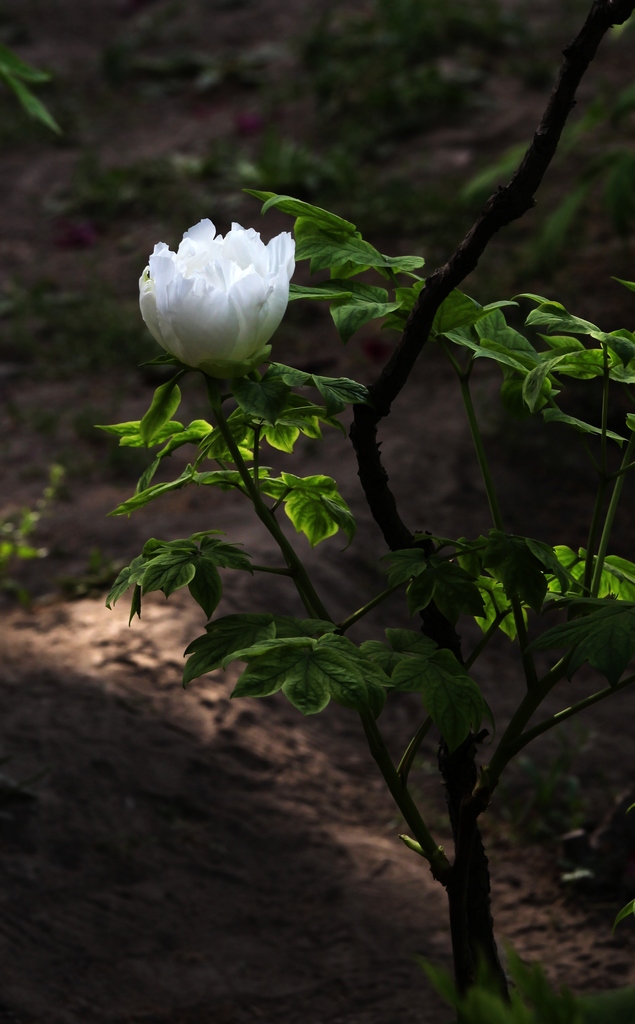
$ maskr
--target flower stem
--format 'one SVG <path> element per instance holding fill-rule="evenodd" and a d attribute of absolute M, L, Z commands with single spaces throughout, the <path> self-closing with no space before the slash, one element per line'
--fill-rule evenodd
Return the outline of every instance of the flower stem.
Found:
<path fill-rule="evenodd" d="M 312 617 L 333 621 L 316 592 L 304 566 L 273 515 L 263 500 L 243 459 L 222 411 L 222 404 L 217 383 L 206 376 L 211 407 L 217 419 L 218 425 L 229 451 L 243 482 L 245 489 L 253 504 L 257 516 L 277 543 L 292 574 L 296 587 L 308 614 Z"/>

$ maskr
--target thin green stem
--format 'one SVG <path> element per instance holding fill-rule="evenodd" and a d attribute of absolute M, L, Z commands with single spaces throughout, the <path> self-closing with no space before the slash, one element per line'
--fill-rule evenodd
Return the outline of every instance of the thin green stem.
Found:
<path fill-rule="evenodd" d="M 625 688 L 635 682 L 635 674 L 613 686 L 607 687 L 563 710 L 521 734 L 512 746 L 512 757 L 538 736 L 555 727 L 571 717 L 590 707 L 609 696 Z"/>
<path fill-rule="evenodd" d="M 254 454 L 252 471 L 253 475 L 254 484 L 257 490 L 260 491 L 259 466 L 260 448 L 259 450 L 260 441 L 261 425 L 256 425 L 253 430 L 254 437 L 253 454 Z"/>
<path fill-rule="evenodd" d="M 499 611 L 492 622 L 483 635 L 481 639 L 474 648 L 470 656 L 465 660 L 464 665 L 465 670 L 469 671 L 470 667 L 474 664 L 496 632 L 502 621 L 510 613 L 510 608 L 503 611 Z"/>
<path fill-rule="evenodd" d="M 502 531 L 504 529 L 502 517 L 493 481 L 487 460 L 471 396 L 468 376 L 460 373 L 459 378 L 461 390 L 479 466 L 486 491 L 492 519 L 496 528 Z"/>
<path fill-rule="evenodd" d="M 625 472 L 621 473 L 615 481 L 602 532 L 591 585 L 591 595 L 595 597 L 599 591 L 602 573 L 610 539 L 614 521 L 626 476 Z M 621 467 L 626 467 L 631 460 L 635 446 L 635 433 L 632 433 L 624 454 Z"/>
<path fill-rule="evenodd" d="M 274 516 L 278 509 L 293 488 L 287 487 L 280 496 L 273 504 L 270 509 L 271 514 Z"/>
<path fill-rule="evenodd" d="M 417 753 L 422 743 L 433 723 L 432 717 L 428 716 L 423 723 L 408 745 L 402 757 L 397 769 L 397 773 L 401 779 L 403 784 L 406 785 L 409 773 Z"/>
<path fill-rule="evenodd" d="M 483 771 L 483 779 L 479 785 L 486 785 L 491 791 L 495 788 L 502 772 L 509 761 L 514 755 L 514 744 L 522 733 L 525 727 L 546 697 L 561 678 L 565 675 L 570 658 L 570 652 L 560 659 L 543 677 L 539 679 L 534 687 L 528 691 L 512 717 L 499 742 L 490 763 Z"/>
<path fill-rule="evenodd" d="M 509 599 L 516 628 L 519 646 L 521 653 L 521 659 L 528 689 L 534 689 L 538 684 L 538 676 L 533 657 L 527 650 L 529 644 L 527 630 L 521 601 L 516 594 Z"/>
<path fill-rule="evenodd" d="M 404 584 L 399 583 L 383 591 L 374 598 L 344 620 L 338 626 L 338 632 L 342 634 L 374 608 L 385 600 Z"/>
<path fill-rule="evenodd" d="M 606 493 L 607 481 L 600 471 L 600 477 L 589 532 L 587 543 L 587 550 L 583 580 L 582 580 L 585 593 L 590 594 L 593 575 L 593 570 L 595 553 L 600 525 L 601 515 Z"/>
<path fill-rule="evenodd" d="M 434 876 L 445 884 L 449 879 L 452 869 L 442 847 L 437 844 L 424 821 L 404 782 L 399 776 L 374 718 L 369 711 L 359 711 L 371 753 L 377 764 L 391 794 L 426 858 L 430 863 Z"/>
<path fill-rule="evenodd" d="M 280 526 L 263 500 L 241 455 L 237 444 L 229 428 L 223 412 L 215 381 L 206 378 L 211 405 L 217 419 L 219 428 L 242 480 L 246 491 L 252 502 L 257 516 L 277 543 L 290 570 L 292 570 L 294 582 L 307 612 L 310 616 L 332 621 L 331 617 L 316 592 L 305 568 L 294 549 L 282 531 Z"/>
<path fill-rule="evenodd" d="M 607 471 L 607 434 L 609 403 L 609 386 L 610 382 L 609 373 L 609 366 L 608 345 L 602 342 L 603 352 L 603 381 L 602 400 L 601 423 L 601 444 L 600 465 L 602 477 L 606 479 Z"/>

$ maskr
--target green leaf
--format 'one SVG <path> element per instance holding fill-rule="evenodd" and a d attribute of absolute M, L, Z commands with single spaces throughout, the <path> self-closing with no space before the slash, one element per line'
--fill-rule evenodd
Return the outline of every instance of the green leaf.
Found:
<path fill-rule="evenodd" d="M 467 738 L 471 729 L 477 731 L 485 712 L 485 703 L 478 687 L 450 651 L 438 650 L 428 658 L 415 656 L 398 664 L 392 675 L 392 682 L 398 690 L 421 692 L 426 709 L 439 729 L 451 753 Z"/>
<path fill-rule="evenodd" d="M 345 298 L 331 304 L 330 311 L 331 315 L 342 341 L 346 344 L 359 329 L 372 320 L 384 317 L 399 308 L 399 302 L 383 302 L 385 303 L 350 301 Z"/>
<path fill-rule="evenodd" d="M 159 555 L 148 562 L 144 574 L 140 581 L 142 588 L 143 595 L 154 591 L 161 590 L 167 598 L 175 591 L 189 584 L 192 580 L 196 572 L 195 555 L 188 550 L 180 554 Z"/>
<path fill-rule="evenodd" d="M 342 527 L 350 541 L 355 531 L 355 521 L 348 507 L 337 491 L 335 482 L 332 478 L 320 475 L 300 478 L 288 473 L 282 473 L 282 482 L 292 490 L 284 500 L 285 512 L 298 532 L 303 532 L 312 546 L 333 535 Z"/>
<path fill-rule="evenodd" d="M 286 680 L 302 679 L 305 662 L 303 649 L 285 648 L 279 648 L 274 651 L 263 654 L 253 659 L 239 678 L 230 697 L 258 697 L 270 695 L 280 690 Z M 321 710 L 328 702 L 328 692 L 325 692 L 326 701 L 315 710 Z"/>
<path fill-rule="evenodd" d="M 245 421 L 245 415 L 240 407 L 227 418 L 227 426 L 238 446 L 242 457 L 247 460 L 253 459 L 253 431 Z M 233 463 L 233 459 L 228 449 L 224 438 L 219 428 L 215 428 L 208 436 L 201 441 L 198 452 L 199 456 L 214 460 L 228 461 Z"/>
<path fill-rule="evenodd" d="M 147 490 L 150 488 L 152 480 L 161 463 L 161 459 L 157 457 L 153 461 L 144 471 L 139 479 L 135 488 L 135 495 Z"/>
<path fill-rule="evenodd" d="M 296 441 L 300 434 L 299 427 L 278 422 L 275 426 L 266 426 L 263 432 L 263 436 L 272 447 L 285 452 L 292 453 Z"/>
<path fill-rule="evenodd" d="M 488 340 L 497 344 L 507 351 L 514 353 L 524 353 L 536 359 L 538 354 L 530 341 L 517 331 L 507 325 L 504 315 L 498 307 L 479 319 L 475 324 L 475 329 L 481 341 Z"/>
<path fill-rule="evenodd" d="M 570 426 L 580 432 L 601 435 L 601 429 L 569 415 L 556 408 L 551 407 L 543 410 L 542 414 L 543 418 L 546 423 L 562 423 Z M 625 439 L 615 432 L 607 430 L 606 435 L 609 439 L 615 440 L 621 446 Z"/>
<path fill-rule="evenodd" d="M 635 282 L 631 282 L 615 277 L 612 279 L 621 284 L 631 291 L 635 291 Z"/>
<path fill-rule="evenodd" d="M 138 582 L 134 587 L 131 601 L 128 624 L 130 625 L 135 615 L 141 618 L 141 611 L 142 589 Z"/>
<path fill-rule="evenodd" d="M 326 620 L 314 619 L 296 619 L 291 617 L 281 616 L 274 616 L 274 620 L 276 631 L 275 635 L 279 638 L 301 637 L 302 636 L 312 637 L 318 634 L 327 633 L 331 632 L 337 628 L 335 624 Z"/>
<path fill-rule="evenodd" d="M 290 388 L 278 374 L 265 374 L 261 381 L 255 382 L 246 377 L 234 378 L 230 383 L 231 390 L 244 414 L 253 419 L 275 425 L 278 416 L 282 413 Z"/>
<path fill-rule="evenodd" d="M 425 609 L 430 603 L 434 595 L 436 582 L 435 574 L 428 568 L 425 571 L 417 575 L 407 590 L 408 610 L 411 617 L 421 610 Z"/>
<path fill-rule="evenodd" d="M 305 636 L 301 636 L 282 639 L 278 637 L 259 641 L 248 647 L 237 650 L 228 655 L 223 661 L 223 668 L 227 668 L 230 663 L 236 660 L 249 662 L 263 655 L 290 650 L 314 649 L 316 643 L 315 639 Z"/>
<path fill-rule="evenodd" d="M 472 615 L 482 615 L 484 611 L 483 600 L 471 576 L 457 564 L 447 561 L 442 561 L 437 564 L 431 564 L 427 571 L 417 576 L 408 589 L 408 605 L 410 614 L 413 615 L 427 606 L 433 598 L 440 612 L 454 624 L 462 611 Z"/>
<path fill-rule="evenodd" d="M 386 631 L 386 636 L 393 650 L 399 653 L 419 654 L 423 656 L 427 656 L 435 651 L 437 647 L 435 642 L 421 633 L 406 629 L 387 628 Z"/>
<path fill-rule="evenodd" d="M 296 665 L 292 674 L 283 684 L 283 691 L 292 704 L 305 715 L 317 713 L 325 708 L 333 692 L 341 703 L 349 699 L 352 707 L 368 706 L 368 692 L 365 688 L 363 679 L 353 662 L 344 657 L 336 650 L 324 645 L 311 650 L 302 651 L 303 661 Z"/>
<path fill-rule="evenodd" d="M 244 189 L 243 191 L 263 201 L 262 214 L 266 213 L 270 208 L 275 207 L 281 211 L 294 217 L 301 217 L 306 218 L 326 230 L 333 230 L 348 234 L 352 234 L 357 230 L 355 225 L 321 208 L 313 206 L 305 202 L 287 196 L 259 190 Z"/>
<path fill-rule="evenodd" d="M 585 661 L 604 674 L 611 686 L 618 682 L 624 670 L 635 653 L 635 604 L 609 599 L 607 603 L 581 618 L 553 627 L 530 644 L 528 649 L 532 651 L 571 646 L 572 652 L 567 674 L 569 679 Z"/>
<path fill-rule="evenodd" d="M 568 357 L 564 354 L 560 353 L 553 357 L 542 362 L 527 374 L 523 383 L 522 390 L 522 396 L 530 411 L 534 412 L 537 404 L 541 398 L 545 382 L 547 377 L 558 365 L 564 359 Z"/>
<path fill-rule="evenodd" d="M 137 556 L 129 565 L 122 569 L 116 578 L 110 590 L 106 600 L 106 608 L 111 609 L 121 596 L 133 585 L 141 578 L 145 570 L 146 560 L 141 556 Z"/>
<path fill-rule="evenodd" d="M 273 616 L 269 614 L 252 614 L 248 613 L 225 616 L 206 625 L 206 633 L 193 641 L 185 650 L 185 656 L 190 656 L 183 675 L 183 685 L 187 685 L 189 681 L 220 667 L 224 659 L 234 651 L 247 647 L 261 640 L 270 639 L 276 635 Z"/>
<path fill-rule="evenodd" d="M 140 420 L 107 425 L 96 424 L 95 428 L 119 437 L 119 445 L 129 447 L 146 447 L 140 432 Z M 174 434 L 183 430 L 183 425 L 177 421 L 168 421 L 158 433 L 158 439 L 153 444 L 162 443 Z"/>
<path fill-rule="evenodd" d="M 149 446 L 165 425 L 171 420 L 172 416 L 181 403 L 181 393 L 175 378 L 156 388 L 151 405 L 140 422 L 139 432 L 144 445 Z"/>
<path fill-rule="evenodd" d="M 548 572 L 554 575 L 560 585 L 561 593 L 565 594 L 567 592 L 571 578 L 570 574 L 564 569 L 563 565 L 555 551 L 551 546 L 543 542 L 529 538 L 525 538 L 525 543 L 530 551 L 542 564 Z"/>
<path fill-rule="evenodd" d="M 577 317 L 567 312 L 564 306 L 556 301 L 541 301 L 537 308 L 531 311 L 525 321 L 527 326 L 545 326 L 549 329 L 577 334 L 587 335 L 601 341 L 606 339 L 606 334 L 595 325 L 590 322 Z"/>
<path fill-rule="evenodd" d="M 209 620 L 219 603 L 222 595 L 222 583 L 214 559 L 203 556 L 196 559 L 194 576 L 189 582 L 189 590 L 191 595 L 203 610 Z"/>
<path fill-rule="evenodd" d="M 389 268 L 396 272 L 408 272 L 423 266 L 425 261 L 420 257 L 390 257 L 382 255 L 369 243 L 358 237 L 323 229 L 314 223 L 310 225 L 296 224 L 296 261 L 311 259 L 311 273 L 331 267 L 340 269 L 344 265 L 348 263 L 361 267 Z"/>
<path fill-rule="evenodd" d="M 240 547 L 207 536 L 201 540 L 201 551 L 204 556 L 210 559 L 216 565 L 225 568 L 229 568 L 253 572 L 250 560 L 251 556 Z"/>
<path fill-rule="evenodd" d="M 365 386 L 351 379 L 342 377 L 335 378 L 313 375 L 313 382 L 324 400 L 327 417 L 344 410 L 347 404 L 369 404 L 369 392 Z"/>
<path fill-rule="evenodd" d="M 615 919 L 613 926 L 613 932 L 615 929 L 619 923 L 628 917 L 635 915 L 635 899 L 633 899 L 625 906 L 620 910 Z M 635 290 L 634 286 L 633 290 Z"/>
<path fill-rule="evenodd" d="M 20 58 L 4 44 L 0 44 L 0 70 L 6 73 L 30 82 L 37 83 L 41 83 L 49 81 L 51 76 L 47 73 L 36 68 L 28 64 Z"/>
<path fill-rule="evenodd" d="M 524 538 L 511 536 L 497 530 L 491 530 L 484 556 L 484 564 L 490 571 L 494 577 L 502 582 L 508 598 L 518 597 L 525 604 L 537 611 L 541 609 L 547 589 L 547 584 L 542 567 L 542 563 L 528 547 Z"/>
<path fill-rule="evenodd" d="M 181 476 L 174 481 L 153 485 L 145 490 L 140 492 L 118 506 L 107 515 L 113 516 L 126 515 L 146 505 L 151 501 L 164 494 L 183 487 L 188 483 L 192 481 L 194 477 L 194 472 L 191 466 L 187 466 Z"/>
<path fill-rule="evenodd" d="M 401 661 L 409 657 L 407 654 L 397 652 L 388 647 L 385 643 L 378 641 L 365 641 L 360 646 L 360 653 L 371 662 L 380 668 L 387 677 L 391 676 L 397 664 Z"/>
<path fill-rule="evenodd" d="M 407 582 L 413 577 L 419 575 L 428 568 L 428 559 L 424 551 L 420 548 L 408 548 L 394 551 L 382 557 L 380 561 L 385 562 L 389 586 L 394 586 Z"/>
<path fill-rule="evenodd" d="M 352 291 L 343 287 L 342 283 L 338 281 L 327 281 L 316 284 L 307 286 L 290 283 L 289 301 L 301 299 L 307 299 L 315 301 L 323 301 L 340 300 L 343 298 L 352 298 Z"/>
<path fill-rule="evenodd" d="M 346 536 L 348 541 L 348 546 L 352 541 L 356 533 L 357 527 L 356 521 L 351 511 L 340 496 L 331 496 L 321 495 L 320 500 L 325 508 L 327 513 L 338 528 L 342 530 Z"/>
<path fill-rule="evenodd" d="M 517 633 L 515 621 L 511 611 L 511 605 L 500 582 L 494 580 L 490 577 L 480 576 L 477 583 L 483 599 L 485 612 L 483 616 L 475 617 L 475 621 L 485 634 L 500 613 L 507 612 L 506 616 L 499 622 L 499 627 L 512 641 L 516 639 Z M 526 614 L 523 608 L 523 616 L 526 621 Z"/>
<path fill-rule="evenodd" d="M 60 135 L 61 129 L 46 107 L 19 78 L 7 70 L 3 61 L 4 66 L 0 65 L 0 79 L 13 91 L 26 113 Z M 31 81 L 43 81 L 49 77 L 34 79 L 31 74 Z M 21 78 L 26 78 L 26 74 L 21 74 Z"/>
<path fill-rule="evenodd" d="M 610 349 L 615 352 L 625 368 L 635 357 L 635 339 L 632 333 L 624 329 L 619 331 L 611 332 L 607 337 L 607 344 Z"/>
<path fill-rule="evenodd" d="M 455 288 L 437 310 L 433 323 L 432 334 L 445 334 L 449 331 L 469 326 L 481 319 L 488 316 L 495 310 L 501 307 L 517 304 L 512 301 L 502 301 L 490 304 L 484 307 L 480 306 L 477 302 Z"/>

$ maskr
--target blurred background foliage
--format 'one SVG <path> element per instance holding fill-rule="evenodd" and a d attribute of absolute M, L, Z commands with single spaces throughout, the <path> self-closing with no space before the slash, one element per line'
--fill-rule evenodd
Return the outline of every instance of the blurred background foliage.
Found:
<path fill-rule="evenodd" d="M 239 191 L 250 186 L 291 194 L 346 214 L 373 240 L 425 254 L 430 268 L 447 257 L 489 193 L 508 178 L 521 156 L 553 80 L 563 42 L 577 29 L 587 0 L 532 5 L 526 0 L 383 0 L 308 5 L 283 37 L 259 18 L 256 0 L 227 4 L 222 0 L 132 0 L 84 11 L 87 59 L 77 59 L 78 24 L 66 41 L 39 0 L 26 7 L 15 0 L 0 4 L 0 42 L 52 73 L 51 81 L 38 80 L 38 93 L 63 131 L 56 136 L 23 113 L 7 94 L 0 95 L 0 135 L 6 164 L 40 166 L 42 183 L 25 214 L 38 234 L 33 258 L 14 265 L 0 258 L 0 358 L 17 364 L 36 361 L 46 373 L 97 371 L 125 361 L 132 367 L 147 353 L 147 337 L 136 314 L 136 280 L 157 237 L 176 243 L 184 226 L 210 214 L 222 231 L 230 219 L 254 221 L 254 204 Z M 633 37 L 630 24 L 606 42 L 604 60 L 589 80 L 535 214 L 508 232 L 489 262 L 489 273 L 475 275 L 473 293 L 490 297 L 492 273 L 502 294 L 520 286 L 546 289 L 585 276 L 575 262 L 596 266 L 600 247 L 605 279 L 630 260 L 635 216 L 635 90 L 628 56 Z M 231 15 L 235 20 L 232 31 L 213 31 Z"/>

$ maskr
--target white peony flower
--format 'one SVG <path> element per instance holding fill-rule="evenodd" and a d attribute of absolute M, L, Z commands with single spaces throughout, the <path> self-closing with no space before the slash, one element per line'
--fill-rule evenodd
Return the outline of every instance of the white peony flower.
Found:
<path fill-rule="evenodd" d="M 254 228 L 245 229 L 235 223 L 225 237 L 217 236 L 214 224 L 207 218 L 185 232 L 176 254 L 164 243 L 158 243 L 139 282 L 141 314 L 152 335 L 162 347 L 186 365 L 198 368 L 217 378 L 244 376 L 265 360 L 272 348 L 267 343 L 280 323 L 288 304 L 289 282 L 294 270 L 295 243 L 288 232 L 281 233 L 265 245 Z"/>

